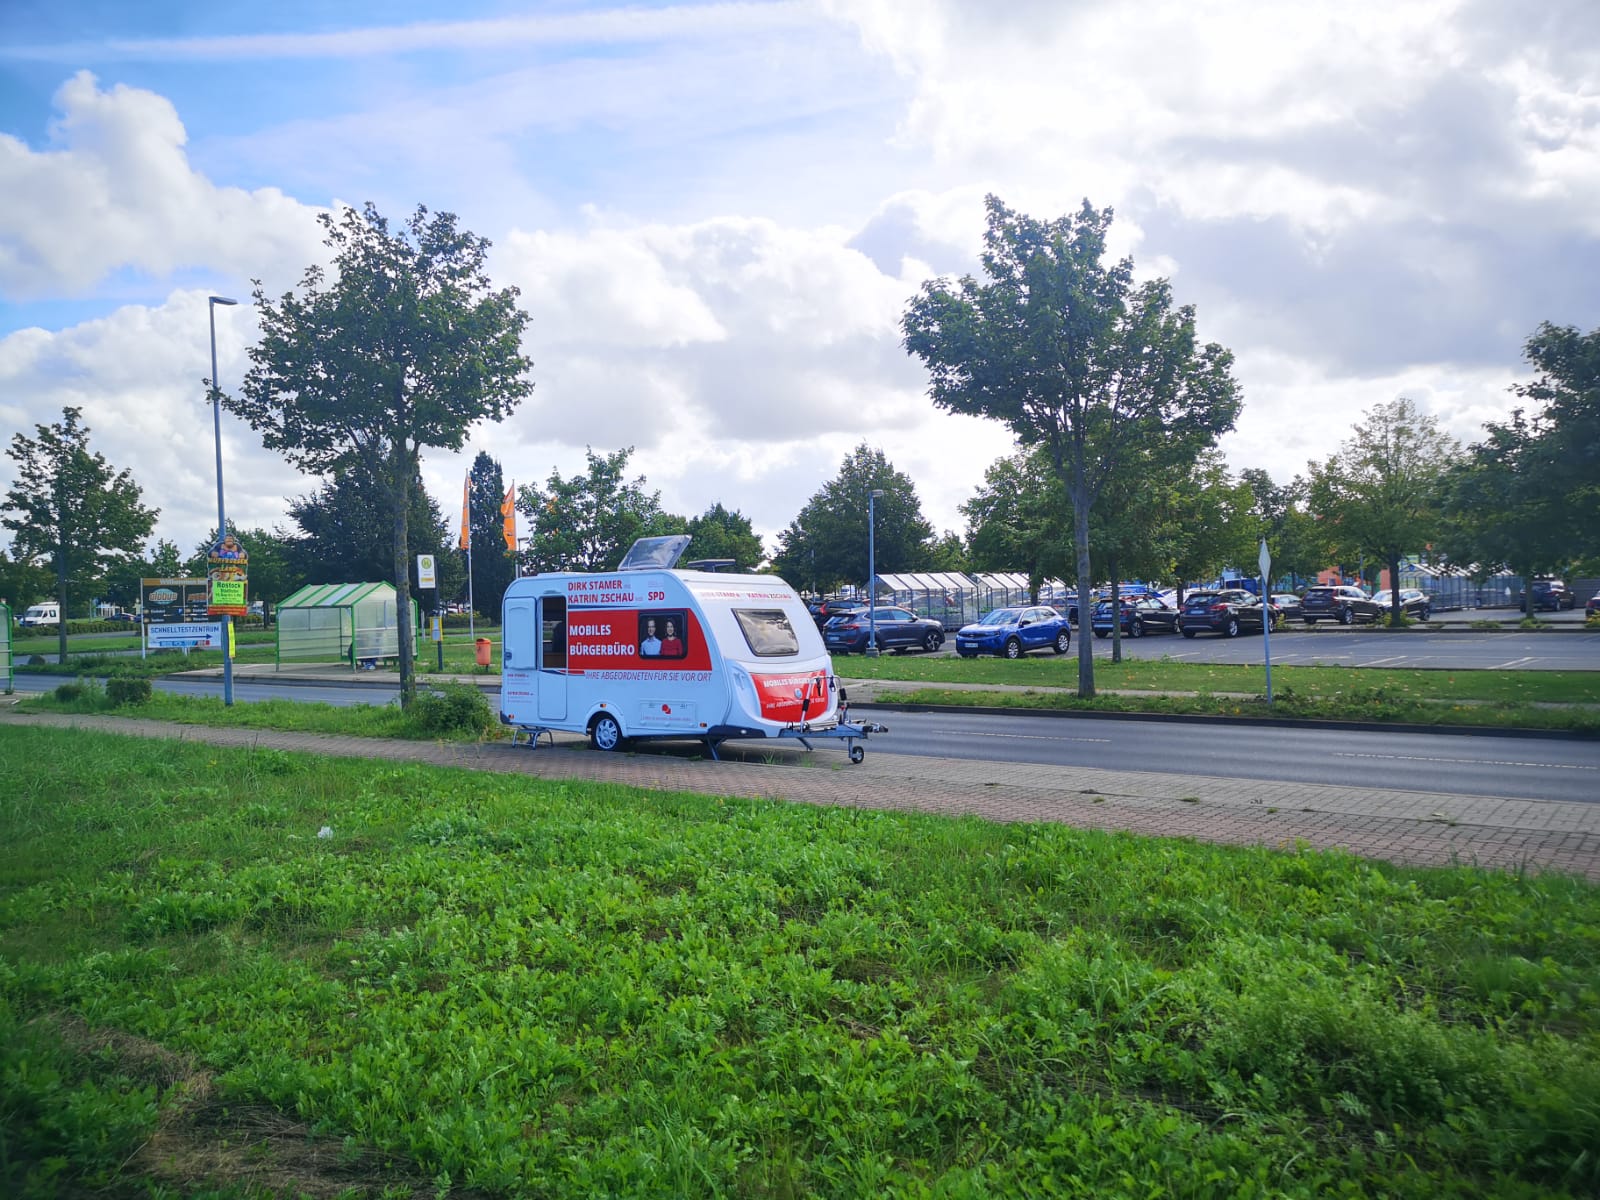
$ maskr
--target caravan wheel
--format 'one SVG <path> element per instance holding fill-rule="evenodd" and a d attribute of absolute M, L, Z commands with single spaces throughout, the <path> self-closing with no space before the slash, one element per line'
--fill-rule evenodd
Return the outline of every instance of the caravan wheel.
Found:
<path fill-rule="evenodd" d="M 619 724 L 609 713 L 601 713 L 593 721 L 590 728 L 590 744 L 596 750 L 609 752 L 617 750 L 621 747 L 623 740 Z"/>

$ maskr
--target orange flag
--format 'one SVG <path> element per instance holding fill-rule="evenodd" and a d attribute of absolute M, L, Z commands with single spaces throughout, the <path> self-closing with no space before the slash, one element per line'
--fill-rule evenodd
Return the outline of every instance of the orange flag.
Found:
<path fill-rule="evenodd" d="M 514 481 L 506 493 L 501 506 L 501 511 L 503 518 L 503 531 L 508 554 L 516 554 L 515 493 Z"/>
<path fill-rule="evenodd" d="M 470 486 L 470 474 L 464 478 L 463 505 L 459 545 L 459 549 L 466 551 L 470 549 L 469 504 Z"/>

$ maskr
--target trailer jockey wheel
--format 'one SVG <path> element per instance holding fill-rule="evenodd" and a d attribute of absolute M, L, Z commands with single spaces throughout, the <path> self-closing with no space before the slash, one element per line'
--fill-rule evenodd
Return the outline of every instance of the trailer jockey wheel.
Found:
<path fill-rule="evenodd" d="M 864 760 L 865 754 L 864 748 L 858 745 L 852 745 L 849 749 L 848 753 L 849 761 L 853 764 L 859 764 Z"/>

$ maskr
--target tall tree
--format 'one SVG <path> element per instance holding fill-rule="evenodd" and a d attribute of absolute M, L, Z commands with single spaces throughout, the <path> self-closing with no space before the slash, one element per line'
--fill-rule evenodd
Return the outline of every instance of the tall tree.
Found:
<path fill-rule="evenodd" d="M 762 564 L 766 556 L 761 539 L 754 531 L 750 519 L 737 510 L 729 511 L 719 500 L 704 512 L 688 521 L 686 531 L 692 536 L 688 554 L 694 559 L 731 559 L 742 571 L 753 571 Z"/>
<path fill-rule="evenodd" d="M 48 568 L 38 562 L 14 558 L 4 551 L 0 551 L 0 598 L 12 608 L 15 615 L 19 615 L 46 593 L 51 584 Z"/>
<path fill-rule="evenodd" d="M 1515 386 L 1516 393 L 1536 407 L 1530 422 L 1538 447 L 1539 480 L 1549 492 L 1562 497 L 1561 524 L 1570 534 L 1573 558 L 1600 555 L 1600 328 L 1584 335 L 1572 327 L 1557 327 L 1545 322 L 1531 336 L 1525 346 L 1526 359 L 1540 373 L 1532 382 Z"/>
<path fill-rule="evenodd" d="M 683 531 L 683 519 L 671 517 L 661 509 L 659 492 L 646 491 L 646 477 L 624 478 L 634 448 L 628 447 L 602 457 L 586 447 L 586 470 L 565 479 L 554 469 L 543 487 L 530 484 L 518 488 L 517 510 L 527 518 L 528 526 L 522 564 L 533 572 L 560 570 L 583 571 L 613 569 L 637 538 Z"/>
<path fill-rule="evenodd" d="M 264 443 L 306 471 L 319 474 L 360 466 L 377 485 L 390 527 L 389 576 L 396 586 L 400 613 L 410 612 L 412 552 L 409 521 L 423 448 L 460 449 L 471 423 L 507 416 L 533 388 L 519 344 L 529 317 L 516 306 L 517 288 L 493 290 L 484 268 L 489 241 L 458 228 L 455 215 L 418 210 L 396 231 L 371 205 L 320 216 L 334 259 L 334 280 L 318 265 L 306 270 L 299 289 L 272 303 L 257 280 L 253 294 L 262 336 L 249 353 L 253 364 L 239 397 L 225 397 L 222 403 L 262 433 Z M 398 630 L 402 705 L 409 707 L 415 696 L 413 631 L 404 618 Z"/>
<path fill-rule="evenodd" d="M 1087 201 L 1076 215 L 1045 221 L 1025 217 L 990 195 L 982 265 L 989 282 L 935 280 L 924 285 L 902 319 L 905 347 L 928 367 L 932 402 L 944 409 L 1003 420 L 1026 446 L 1043 445 L 1072 507 L 1076 574 L 1080 596 L 1092 591 L 1089 517 L 1107 482 L 1124 474 L 1141 448 L 1160 443 L 1171 454 L 1197 454 L 1233 425 L 1241 405 L 1230 353 L 1217 344 L 1198 344 L 1192 307 L 1174 307 L 1169 282 L 1159 279 L 1135 286 L 1132 260 L 1104 263 L 1111 209 L 1095 210 Z M 1093 658 L 1087 639 L 1079 639 L 1079 696 L 1094 695 Z"/>
<path fill-rule="evenodd" d="M 1470 446 L 1464 458 L 1453 465 L 1442 480 L 1440 549 L 1451 561 L 1468 567 L 1481 582 L 1503 564 L 1527 581 L 1543 574 L 1552 573 L 1574 558 L 1575 542 L 1565 495 L 1553 487 L 1545 470 L 1548 460 L 1538 418 L 1530 419 L 1518 408 L 1505 423 L 1487 423 L 1485 440 Z M 1533 588 L 1523 587 L 1525 614 L 1533 617 Z"/>
<path fill-rule="evenodd" d="M 1296 586 L 1300 577 L 1313 578 L 1334 560 L 1334 552 L 1323 525 L 1306 510 L 1305 502 L 1310 490 L 1309 482 L 1297 474 L 1287 486 L 1277 485 L 1265 470 L 1249 468 L 1240 472 L 1241 481 L 1250 488 L 1253 498 L 1253 510 L 1270 550 L 1274 567 L 1280 577 L 1287 574 Z"/>
<path fill-rule="evenodd" d="M 359 466 L 339 471 L 315 493 L 291 501 L 289 511 L 301 534 L 289 538 L 286 580 L 295 584 L 370 581 L 388 578 L 391 566 L 389 535 L 391 523 L 382 501 L 388 490 Z M 464 579 L 464 568 L 449 551 L 455 540 L 439 505 L 423 486 L 419 475 L 409 492 L 408 535 L 413 554 L 405 570 L 414 584 L 415 554 L 435 554 L 441 594 L 452 595 Z M 251 542 L 244 542 L 246 550 L 255 558 Z"/>
<path fill-rule="evenodd" d="M 1216 577 L 1229 565 L 1247 570 L 1256 562 L 1263 527 L 1254 507 L 1255 498 L 1246 481 L 1232 479 L 1220 454 L 1209 450 L 1194 463 L 1191 469 L 1170 493 L 1170 525 L 1175 529 L 1172 573 L 1179 583 L 1179 599 L 1181 604 L 1183 583 Z"/>
<path fill-rule="evenodd" d="M 13 553 L 18 562 L 48 561 L 53 572 L 62 619 L 58 626 L 59 661 L 66 661 L 67 619 L 73 601 L 87 601 L 107 571 L 138 557 L 160 511 L 143 506 L 140 489 L 127 469 L 115 471 L 102 454 L 88 449 L 89 428 L 81 423 L 81 408 L 64 406 L 62 420 L 51 425 L 36 425 L 34 438 L 16 432 L 6 453 L 17 463 L 16 479 L 0 508 L 0 524 L 13 531 Z"/>
<path fill-rule="evenodd" d="M 1328 525 L 1342 558 L 1348 560 L 1355 550 L 1386 564 L 1389 570 L 1392 626 L 1402 624 L 1399 568 L 1403 556 L 1419 551 L 1441 534 L 1440 484 L 1459 451 L 1458 444 L 1409 398 L 1401 397 L 1371 409 L 1339 451 L 1323 464 L 1310 463 L 1312 506 Z"/>
<path fill-rule="evenodd" d="M 780 551 L 773 568 L 786 579 L 821 593 L 848 581 L 867 581 L 869 552 L 869 496 L 874 489 L 884 492 L 870 506 L 876 525 L 872 546 L 878 574 L 922 570 L 930 560 L 934 528 L 924 517 L 913 481 L 889 463 L 882 452 L 862 443 L 843 460 L 839 474 L 813 495 L 792 523 L 779 535 Z"/>
<path fill-rule="evenodd" d="M 986 469 L 983 483 L 959 509 L 967 520 L 967 542 L 970 561 L 975 570 L 1017 572 L 1027 576 L 1030 595 L 1036 599 L 1041 585 L 1046 578 L 1071 576 L 1071 515 L 1059 481 L 1054 475 L 1047 456 L 1039 447 L 997 460 Z"/>
<path fill-rule="evenodd" d="M 469 525 L 472 571 L 472 597 L 475 610 L 481 615 L 499 619 L 504 593 L 516 576 L 516 559 L 506 543 L 501 508 L 506 490 L 501 465 L 487 453 L 480 451 L 475 458 L 469 475 L 468 488 L 470 516 Z"/>

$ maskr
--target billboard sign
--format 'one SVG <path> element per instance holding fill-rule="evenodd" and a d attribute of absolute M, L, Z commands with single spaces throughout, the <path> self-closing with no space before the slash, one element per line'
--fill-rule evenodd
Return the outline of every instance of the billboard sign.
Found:
<path fill-rule="evenodd" d="M 140 583 L 142 617 L 145 624 L 205 620 L 208 598 L 208 581 L 203 578 L 143 578 Z"/>
<path fill-rule="evenodd" d="M 230 532 L 213 544 L 208 555 L 208 573 L 210 592 L 207 615 L 244 617 L 249 612 L 246 593 L 248 555 L 235 536 Z"/>
<path fill-rule="evenodd" d="M 220 649 L 222 645 L 222 622 L 177 622 L 150 626 L 148 630 L 148 644 L 150 649 L 184 649 L 199 648 Z"/>

